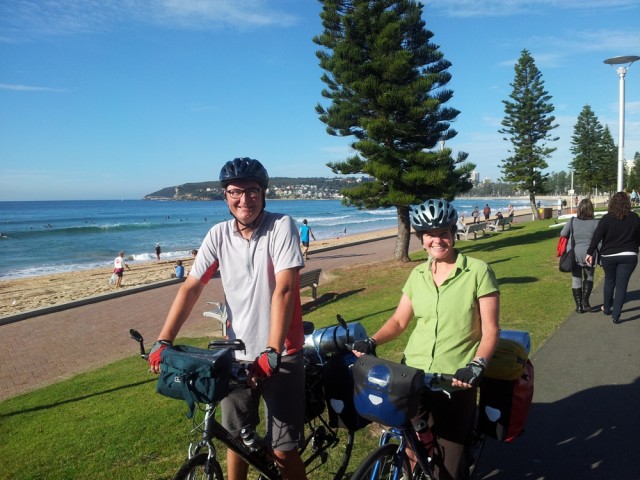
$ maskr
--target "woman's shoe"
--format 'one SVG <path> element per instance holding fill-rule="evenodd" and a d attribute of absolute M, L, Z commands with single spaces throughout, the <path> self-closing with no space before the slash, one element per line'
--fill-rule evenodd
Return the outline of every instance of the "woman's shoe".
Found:
<path fill-rule="evenodd" d="M 611 315 L 611 310 L 605 311 L 604 306 L 603 304 L 600 308 L 600 309 L 604 314 L 605 315 Z"/>
<path fill-rule="evenodd" d="M 612 322 L 615 324 L 617 324 L 621 323 L 621 319 L 619 318 L 612 318 Z"/>

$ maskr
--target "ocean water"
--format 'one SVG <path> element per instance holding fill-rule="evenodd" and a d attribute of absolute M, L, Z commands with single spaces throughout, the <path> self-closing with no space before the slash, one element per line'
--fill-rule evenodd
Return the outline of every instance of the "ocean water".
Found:
<path fill-rule="evenodd" d="M 156 243 L 161 244 L 163 260 L 188 256 L 191 249 L 198 248 L 204 236 L 211 226 L 230 217 L 226 204 L 221 201 L 200 202 L 124 200 L 120 201 L 60 201 L 0 202 L 0 280 L 65 272 L 110 266 L 120 250 L 124 250 L 129 262 L 154 261 Z M 326 239 L 396 227 L 397 223 L 395 208 L 367 211 L 343 206 L 339 200 L 268 200 L 267 210 L 290 214 L 299 226 L 306 217 L 317 239 Z M 476 204 L 481 209 L 487 202 L 494 212 L 505 209 L 510 202 L 516 209 L 529 207 L 527 199 L 458 199 L 453 204 L 468 217 Z"/>

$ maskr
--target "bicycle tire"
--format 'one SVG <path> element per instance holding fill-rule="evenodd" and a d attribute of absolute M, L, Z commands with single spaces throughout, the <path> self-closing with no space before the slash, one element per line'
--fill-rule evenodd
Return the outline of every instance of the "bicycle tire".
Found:
<path fill-rule="evenodd" d="M 397 453 L 398 445 L 390 443 L 382 446 L 370 453 L 362 462 L 350 478 L 350 480 L 384 480 L 394 478 L 398 454 Z M 398 479 L 405 480 L 412 480 L 411 468 L 407 457 L 403 455 L 402 462 L 402 474 Z"/>
<path fill-rule="evenodd" d="M 311 478 L 317 479 L 340 480 L 343 478 L 347 469 L 352 453 L 355 435 L 355 431 L 339 428 L 331 428 L 325 423 L 324 425 L 314 426 L 308 437 L 308 443 L 305 449 L 301 453 L 303 461 L 305 465 L 307 475 Z"/>
<path fill-rule="evenodd" d="M 173 480 L 224 480 L 222 469 L 218 461 L 214 458 L 208 459 L 208 453 L 200 453 L 191 458 L 180 467 Z"/>

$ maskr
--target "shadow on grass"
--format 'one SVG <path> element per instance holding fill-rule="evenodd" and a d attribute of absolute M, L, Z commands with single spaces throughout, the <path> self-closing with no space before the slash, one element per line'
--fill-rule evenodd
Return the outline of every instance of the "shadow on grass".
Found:
<path fill-rule="evenodd" d="M 509 284 L 525 284 L 534 283 L 540 280 L 538 277 L 524 276 L 517 277 L 502 277 L 497 280 L 500 285 Z"/>
<path fill-rule="evenodd" d="M 307 314 L 312 312 L 323 306 L 351 296 L 356 295 L 364 291 L 366 288 L 362 288 L 341 293 L 329 292 L 323 294 L 315 300 L 310 302 L 305 303 L 302 307 L 303 314 Z"/>
<path fill-rule="evenodd" d="M 74 398 L 58 401 L 50 404 L 33 407 L 6 413 L 0 414 L 0 418 L 8 417 L 55 408 L 66 404 L 70 404 L 82 401 L 98 396 L 123 390 L 153 382 L 157 382 L 157 378 L 152 378 L 138 382 L 120 386 L 98 392 L 96 392 Z"/>
<path fill-rule="evenodd" d="M 536 231 L 529 233 L 522 231 L 525 227 L 515 227 L 510 231 L 496 233 L 474 241 L 465 242 L 459 245 L 460 249 L 466 254 L 489 250 L 493 251 L 499 249 L 520 246 L 526 243 L 534 243 L 558 238 L 559 232 L 552 229 Z"/>

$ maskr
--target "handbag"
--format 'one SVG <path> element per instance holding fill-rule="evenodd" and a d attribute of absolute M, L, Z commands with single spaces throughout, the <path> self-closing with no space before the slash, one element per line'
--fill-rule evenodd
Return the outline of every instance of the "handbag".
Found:
<path fill-rule="evenodd" d="M 570 232 L 571 248 L 564 251 L 560 258 L 559 263 L 559 271 L 567 273 L 572 271 L 575 264 L 575 255 L 574 251 L 575 243 L 573 232 L 573 217 L 570 224 Z"/>
<path fill-rule="evenodd" d="M 566 251 L 568 240 L 568 239 L 569 238 L 560 236 L 558 240 L 557 249 L 557 257 L 561 257 L 564 252 Z"/>
<path fill-rule="evenodd" d="M 407 424 L 417 413 L 420 403 L 421 393 L 424 387 L 424 374 L 422 370 L 386 360 L 370 355 L 363 355 L 356 360 L 353 367 L 354 389 L 354 401 L 357 412 L 366 419 L 391 427 L 401 427 Z"/>
<path fill-rule="evenodd" d="M 160 374 L 155 388 L 158 393 L 171 398 L 184 400 L 189 408 L 186 418 L 192 418 L 196 403 L 212 403 L 220 400 L 228 394 L 230 376 L 233 359 L 233 351 L 229 348 L 222 348 L 211 350 L 182 345 L 165 348 L 161 353 Z"/>

